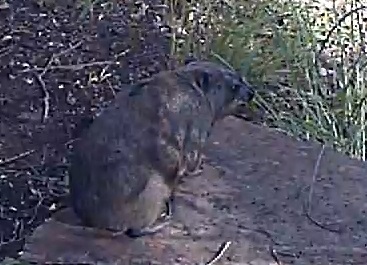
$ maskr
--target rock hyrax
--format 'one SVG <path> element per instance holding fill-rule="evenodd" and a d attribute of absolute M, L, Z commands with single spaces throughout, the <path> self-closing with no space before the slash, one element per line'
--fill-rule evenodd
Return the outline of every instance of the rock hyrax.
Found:
<path fill-rule="evenodd" d="M 76 144 L 71 158 L 70 177 L 70 192 L 73 209 L 84 225 L 127 234 L 131 236 L 139 236 L 155 232 L 166 223 L 169 214 L 162 218 L 179 178 L 186 172 L 195 171 L 201 160 L 201 151 L 216 121 L 236 112 L 238 107 L 250 101 L 254 94 L 253 89 L 243 80 L 239 74 L 220 65 L 204 61 L 192 61 L 176 70 L 162 72 L 135 84 L 127 90 L 119 93 L 116 97 L 91 124 Z"/>

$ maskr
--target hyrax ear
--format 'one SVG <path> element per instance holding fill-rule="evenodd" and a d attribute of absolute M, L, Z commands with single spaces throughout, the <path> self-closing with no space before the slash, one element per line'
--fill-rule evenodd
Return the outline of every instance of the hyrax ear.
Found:
<path fill-rule="evenodd" d="M 187 65 L 193 62 L 197 62 L 199 60 L 193 56 L 190 55 L 188 56 L 184 59 L 184 65 Z"/>
<path fill-rule="evenodd" d="M 207 90 L 209 86 L 210 78 L 210 74 L 206 71 L 200 70 L 196 70 L 194 73 L 194 80 L 195 84 L 201 88 L 203 90 Z"/>

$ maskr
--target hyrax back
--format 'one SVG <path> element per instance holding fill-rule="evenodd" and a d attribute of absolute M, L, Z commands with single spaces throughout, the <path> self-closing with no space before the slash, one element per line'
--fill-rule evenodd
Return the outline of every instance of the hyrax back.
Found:
<path fill-rule="evenodd" d="M 113 102 L 98 116 L 76 144 L 71 161 L 70 176 L 70 190 L 72 205 L 76 213 L 85 225 L 116 231 L 143 231 L 155 224 L 161 215 L 181 175 L 192 168 L 191 164 L 200 163 L 201 151 L 216 121 L 234 112 L 238 106 L 252 99 L 253 90 L 234 72 L 216 64 L 205 62 L 192 62 L 174 71 L 163 72 L 132 86 L 131 90 L 120 92 Z"/>

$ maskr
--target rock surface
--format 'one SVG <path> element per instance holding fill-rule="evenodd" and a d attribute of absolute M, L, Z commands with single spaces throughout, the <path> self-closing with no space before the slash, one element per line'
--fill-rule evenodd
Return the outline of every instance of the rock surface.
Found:
<path fill-rule="evenodd" d="M 132 240 L 123 236 L 112 238 L 108 235 L 84 230 L 77 226 L 75 218 L 68 209 L 58 213 L 50 220 L 37 228 L 33 234 L 26 241 L 23 259 L 39 263 L 60 261 L 72 263 L 79 262 L 106 264 L 201 264 L 211 259 L 222 244 L 227 241 L 232 241 L 228 249 L 216 264 L 250 264 L 254 265 L 271 264 L 367 264 L 367 224 L 366 211 L 367 165 L 362 162 L 348 158 L 327 148 L 323 153 L 321 145 L 298 141 L 279 132 L 233 118 L 228 118 L 216 127 L 206 151 L 207 159 L 204 171 L 201 175 L 187 178 L 180 189 L 173 222 L 160 233 L 152 236 Z"/>

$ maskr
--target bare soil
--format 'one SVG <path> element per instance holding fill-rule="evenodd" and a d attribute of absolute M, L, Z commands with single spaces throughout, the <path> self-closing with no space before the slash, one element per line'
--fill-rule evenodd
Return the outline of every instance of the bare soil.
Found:
<path fill-rule="evenodd" d="M 67 155 L 72 142 L 100 108 L 104 104 L 113 98 L 116 93 L 131 83 L 168 67 L 168 39 L 164 36 L 155 20 L 158 10 L 153 6 L 160 1 L 149 1 L 152 5 L 145 11 L 139 6 L 125 1 L 121 4 L 94 5 L 93 13 L 87 12 L 64 0 L 62 4 L 42 6 L 35 0 L 14 0 L 0 8 L 0 260 L 5 257 L 16 257 L 23 247 L 25 236 L 63 205 L 63 196 L 67 191 Z"/>

